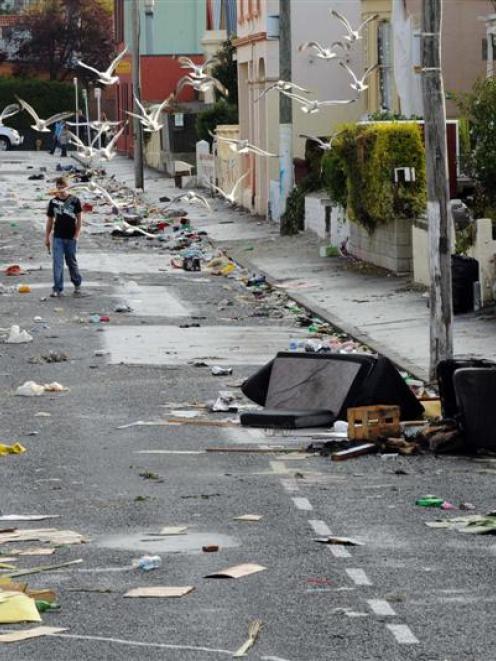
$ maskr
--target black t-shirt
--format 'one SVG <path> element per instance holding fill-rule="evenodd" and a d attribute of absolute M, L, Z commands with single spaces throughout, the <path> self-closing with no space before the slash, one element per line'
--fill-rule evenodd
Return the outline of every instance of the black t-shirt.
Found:
<path fill-rule="evenodd" d="M 47 216 L 54 218 L 54 237 L 69 239 L 73 240 L 76 228 L 76 215 L 82 211 L 80 199 L 70 194 L 64 201 L 56 197 L 50 200 L 47 211 Z"/>

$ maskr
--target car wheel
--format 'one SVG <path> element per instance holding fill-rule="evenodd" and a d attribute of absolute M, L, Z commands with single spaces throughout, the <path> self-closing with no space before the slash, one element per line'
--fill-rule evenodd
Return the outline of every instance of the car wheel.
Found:
<path fill-rule="evenodd" d="M 3 136 L 0 136 L 0 151 L 5 151 L 9 149 L 10 149 L 11 145 L 9 139 Z"/>

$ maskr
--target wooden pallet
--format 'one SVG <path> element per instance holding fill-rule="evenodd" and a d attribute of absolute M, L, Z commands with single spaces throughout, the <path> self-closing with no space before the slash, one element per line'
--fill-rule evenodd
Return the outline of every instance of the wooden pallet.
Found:
<path fill-rule="evenodd" d="M 399 406 L 385 405 L 378 405 L 374 406 L 369 406 L 349 408 L 347 412 L 348 422 L 348 437 L 353 440 L 367 440 L 371 441 L 384 436 L 399 436 L 401 431 L 400 424 L 400 410 Z"/>

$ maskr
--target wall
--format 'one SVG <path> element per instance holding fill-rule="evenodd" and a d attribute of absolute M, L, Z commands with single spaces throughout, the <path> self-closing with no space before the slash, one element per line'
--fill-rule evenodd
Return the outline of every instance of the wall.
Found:
<path fill-rule="evenodd" d="M 215 170 L 217 181 L 217 185 L 226 192 L 230 192 L 238 179 L 247 169 L 246 157 L 235 153 L 225 141 L 218 140 L 214 152 L 216 157 Z M 216 131 L 216 135 L 232 139 L 238 139 L 240 136 L 239 126 L 235 125 L 218 125 Z M 248 200 L 242 196 L 248 191 L 249 195 L 251 188 L 243 188 L 243 194 L 240 195 L 244 205 Z M 247 177 L 243 182 L 246 186 Z"/>
<path fill-rule="evenodd" d="M 406 274 L 411 272 L 413 268 L 412 249 L 412 220 L 398 219 L 391 223 L 377 227 L 373 234 L 369 234 L 359 223 L 349 222 L 350 233 L 348 247 L 348 251 L 357 258 L 398 274 Z"/>
<path fill-rule="evenodd" d="M 305 196 L 305 214 L 304 227 L 305 231 L 310 231 L 316 234 L 320 238 L 325 240 L 332 246 L 339 247 L 342 243 L 348 239 L 350 230 L 349 225 L 344 209 L 339 205 L 333 204 L 330 199 L 324 191 L 312 193 Z"/>

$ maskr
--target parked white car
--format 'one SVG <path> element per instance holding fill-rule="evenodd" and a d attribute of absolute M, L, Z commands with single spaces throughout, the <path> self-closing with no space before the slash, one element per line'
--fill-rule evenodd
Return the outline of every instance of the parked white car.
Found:
<path fill-rule="evenodd" d="M 0 151 L 4 151 L 10 149 L 14 146 L 20 146 L 23 142 L 23 137 L 17 130 L 7 126 L 3 124 L 0 124 Z"/>

